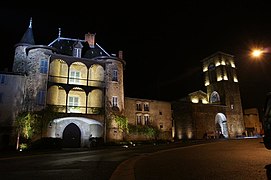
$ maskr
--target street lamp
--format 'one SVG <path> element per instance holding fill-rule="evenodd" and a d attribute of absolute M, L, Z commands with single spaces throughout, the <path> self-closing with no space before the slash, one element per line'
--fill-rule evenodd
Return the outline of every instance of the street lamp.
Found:
<path fill-rule="evenodd" d="M 251 56 L 257 58 L 261 57 L 263 55 L 264 51 L 261 49 L 253 49 L 251 52 Z"/>
<path fill-rule="evenodd" d="M 271 150 L 271 92 L 268 92 L 266 95 L 264 104 L 263 113 L 262 123 L 263 129 L 263 140 L 264 144 L 267 149 Z M 251 54 L 250 52 L 251 57 L 258 59 L 262 57 L 263 55 L 267 54 L 271 54 L 267 47 L 266 49 L 261 48 L 262 49 L 258 48 L 259 49 L 255 49 L 251 50 Z"/>

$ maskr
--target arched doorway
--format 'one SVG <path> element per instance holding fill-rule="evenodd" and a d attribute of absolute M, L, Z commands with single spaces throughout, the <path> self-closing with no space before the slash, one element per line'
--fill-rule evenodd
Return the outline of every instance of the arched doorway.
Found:
<path fill-rule="evenodd" d="M 63 132 L 63 147 L 75 148 L 79 148 L 81 143 L 81 132 L 79 128 L 76 124 L 72 123 L 68 124 L 70 125 L 67 125 Z"/>
<path fill-rule="evenodd" d="M 227 121 L 226 116 L 222 113 L 218 113 L 215 118 L 216 127 L 217 135 L 220 137 L 228 138 L 228 134 Z"/>

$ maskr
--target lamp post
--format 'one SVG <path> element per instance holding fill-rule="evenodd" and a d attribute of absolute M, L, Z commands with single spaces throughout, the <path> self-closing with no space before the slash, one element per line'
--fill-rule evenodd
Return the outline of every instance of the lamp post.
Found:
<path fill-rule="evenodd" d="M 263 111 L 262 126 L 263 128 L 263 140 L 264 144 L 267 149 L 271 150 L 271 92 L 268 92 L 266 95 L 265 101 L 263 105 Z M 268 51 L 268 49 L 259 48 L 257 49 L 253 49 L 250 54 L 252 58 L 260 59 L 266 54 L 271 54 L 271 52 Z"/>

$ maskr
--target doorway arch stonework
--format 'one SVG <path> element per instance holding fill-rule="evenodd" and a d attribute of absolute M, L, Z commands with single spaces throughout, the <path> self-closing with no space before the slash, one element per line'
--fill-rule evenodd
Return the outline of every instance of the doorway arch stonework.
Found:
<path fill-rule="evenodd" d="M 215 121 L 216 129 L 217 130 L 219 129 L 220 132 L 218 132 L 218 135 L 222 134 L 225 138 L 228 138 L 229 137 L 228 132 L 227 121 L 226 116 L 222 113 L 217 113 L 215 117 Z M 219 128 L 216 127 L 218 126 Z"/>
<path fill-rule="evenodd" d="M 104 130 L 103 128 L 103 124 L 96 120 L 82 117 L 64 117 L 66 118 L 61 118 L 55 119 L 49 124 L 47 134 L 48 137 L 59 138 L 63 139 L 63 133 L 66 127 L 72 123 L 77 126 L 80 131 L 81 136 L 80 141 L 80 147 L 89 147 L 89 138 L 90 136 L 95 137 L 103 137 Z"/>

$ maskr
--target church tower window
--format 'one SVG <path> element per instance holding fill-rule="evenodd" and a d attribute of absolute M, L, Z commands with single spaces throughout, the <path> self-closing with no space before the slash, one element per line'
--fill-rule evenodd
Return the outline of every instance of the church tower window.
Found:
<path fill-rule="evenodd" d="M 213 92 L 212 92 L 210 100 L 211 103 L 220 102 L 220 98 L 218 93 L 215 91 Z"/>

